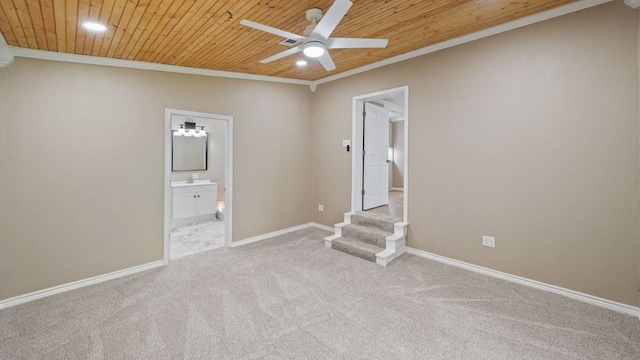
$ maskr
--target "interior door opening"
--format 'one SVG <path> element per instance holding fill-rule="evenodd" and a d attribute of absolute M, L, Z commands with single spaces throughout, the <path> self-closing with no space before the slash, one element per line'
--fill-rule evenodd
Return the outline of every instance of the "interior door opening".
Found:
<path fill-rule="evenodd" d="M 192 112 L 183 110 L 165 109 L 165 213 L 164 236 L 164 262 L 186 256 L 230 245 L 231 240 L 232 206 L 232 158 L 233 122 L 230 116 Z"/>
<path fill-rule="evenodd" d="M 408 87 L 405 87 L 354 97 L 352 140 L 353 145 L 352 166 L 352 212 L 365 211 L 390 216 L 407 223 L 408 163 Z"/>

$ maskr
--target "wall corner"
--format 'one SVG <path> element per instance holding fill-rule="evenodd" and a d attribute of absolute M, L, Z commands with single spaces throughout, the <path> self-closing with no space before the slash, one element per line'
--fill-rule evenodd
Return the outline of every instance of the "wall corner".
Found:
<path fill-rule="evenodd" d="M 640 8 L 640 0 L 624 0 L 624 4 L 633 8 L 636 9 Z"/>

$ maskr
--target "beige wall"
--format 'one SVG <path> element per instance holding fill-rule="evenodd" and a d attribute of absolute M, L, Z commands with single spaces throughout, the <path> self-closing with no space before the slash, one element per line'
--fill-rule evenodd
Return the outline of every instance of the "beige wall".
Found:
<path fill-rule="evenodd" d="M 639 260 L 638 225 L 638 12 L 615 2 L 326 84 L 311 95 L 308 87 L 22 59 L 0 73 L 0 300 L 37 290 L 158 260 L 162 258 L 164 111 L 166 107 L 234 116 L 234 241 L 311 221 L 333 225 L 349 210 L 351 157 L 340 145 L 342 140 L 351 138 L 351 97 L 404 85 L 410 86 L 409 245 L 423 250 L 629 304 L 638 305 Z M 482 234 L 497 236 L 497 249 L 480 247 Z M 311 211 L 318 202 L 324 204 L 325 212 Z"/>
<path fill-rule="evenodd" d="M 393 182 L 392 187 L 399 188 L 404 188 L 404 163 L 405 165 L 404 156 L 404 121 L 391 122 L 392 136 L 393 158 L 392 167 L 393 177 Z"/>
<path fill-rule="evenodd" d="M 314 221 L 327 225 L 337 223 L 350 208 L 350 154 L 343 151 L 339 140 L 351 137 L 351 97 L 405 85 L 409 85 L 409 246 L 433 253 L 628 304 L 638 305 L 639 261 L 638 215 L 638 12 L 617 1 L 319 86 L 313 98 L 313 145 L 314 203 L 323 203 L 325 212 L 314 212 Z M 497 247 L 492 249 L 480 246 L 482 234 L 496 236 Z"/>
<path fill-rule="evenodd" d="M 172 181 L 179 181 L 188 179 L 192 173 L 197 173 L 200 180 L 207 179 L 213 182 L 217 183 L 217 197 L 218 201 L 224 201 L 225 175 L 225 139 L 226 121 L 190 117 L 188 121 L 186 116 L 172 116 L 171 125 L 172 130 L 178 130 L 180 124 L 184 124 L 185 121 L 196 122 L 199 130 L 200 126 L 204 126 L 208 136 L 208 152 L 207 161 L 208 165 L 206 171 L 187 171 L 171 172 L 170 177 Z"/>
<path fill-rule="evenodd" d="M 0 144 L 3 180 L 1 184 L 3 219 L 0 243 L 0 299 L 163 259 L 164 110 L 170 108 L 229 115 L 234 116 L 234 198 L 233 239 L 237 240 L 309 222 L 311 218 L 310 109 L 311 94 L 308 87 L 302 86 L 217 78 L 17 58 L 14 64 L 0 71 Z"/>

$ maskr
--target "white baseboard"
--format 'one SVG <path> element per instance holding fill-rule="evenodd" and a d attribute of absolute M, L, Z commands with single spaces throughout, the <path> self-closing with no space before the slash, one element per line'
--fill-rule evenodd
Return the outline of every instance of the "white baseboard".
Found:
<path fill-rule="evenodd" d="M 494 277 L 527 286 L 547 291 L 580 301 L 601 307 L 618 312 L 636 316 L 640 319 L 640 308 L 587 294 L 537 281 L 483 267 L 431 253 L 421 250 L 409 247 L 407 252 L 409 254 L 432 260 L 454 266 L 478 273 Z"/>
<path fill-rule="evenodd" d="M 249 238 L 243 240 L 237 241 L 232 242 L 229 246 L 231 248 L 237 247 L 264 240 L 277 236 L 304 229 L 311 227 L 313 223 L 307 223 L 283 229 L 268 233 Z"/>
<path fill-rule="evenodd" d="M 313 222 L 312 222 L 308 224 L 312 227 L 314 227 L 323 230 L 334 232 L 334 227 L 328 226 L 321 224 Z"/>
<path fill-rule="evenodd" d="M 153 262 L 133 267 L 77 281 L 21 295 L 0 301 L 0 310 L 50 296 L 72 290 L 96 284 L 110 280 L 156 268 L 167 264 L 162 260 Z M 311 222 L 273 232 L 234 242 L 229 247 L 236 247 L 263 240 L 276 236 L 307 228 L 314 227 L 326 230 L 333 231 L 333 228 L 323 225 Z"/>
<path fill-rule="evenodd" d="M 393 187 L 392 186 L 391 191 L 402 191 L 403 193 L 404 189 L 405 188 L 397 187 Z"/>
<path fill-rule="evenodd" d="M 153 262 L 129 268 L 109 273 L 89 278 L 45 289 L 18 296 L 0 301 L 0 310 L 46 297 L 76 289 L 100 283 L 110 280 L 156 268 L 165 265 L 163 260 Z"/>

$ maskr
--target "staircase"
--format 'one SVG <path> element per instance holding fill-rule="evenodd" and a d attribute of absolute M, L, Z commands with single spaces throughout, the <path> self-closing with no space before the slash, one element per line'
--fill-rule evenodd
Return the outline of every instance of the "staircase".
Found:
<path fill-rule="evenodd" d="M 406 252 L 405 244 L 406 233 L 408 224 L 399 219 L 383 215 L 364 212 L 350 213 L 344 213 L 344 222 L 335 225 L 335 234 L 325 238 L 325 246 L 385 266 Z"/>

